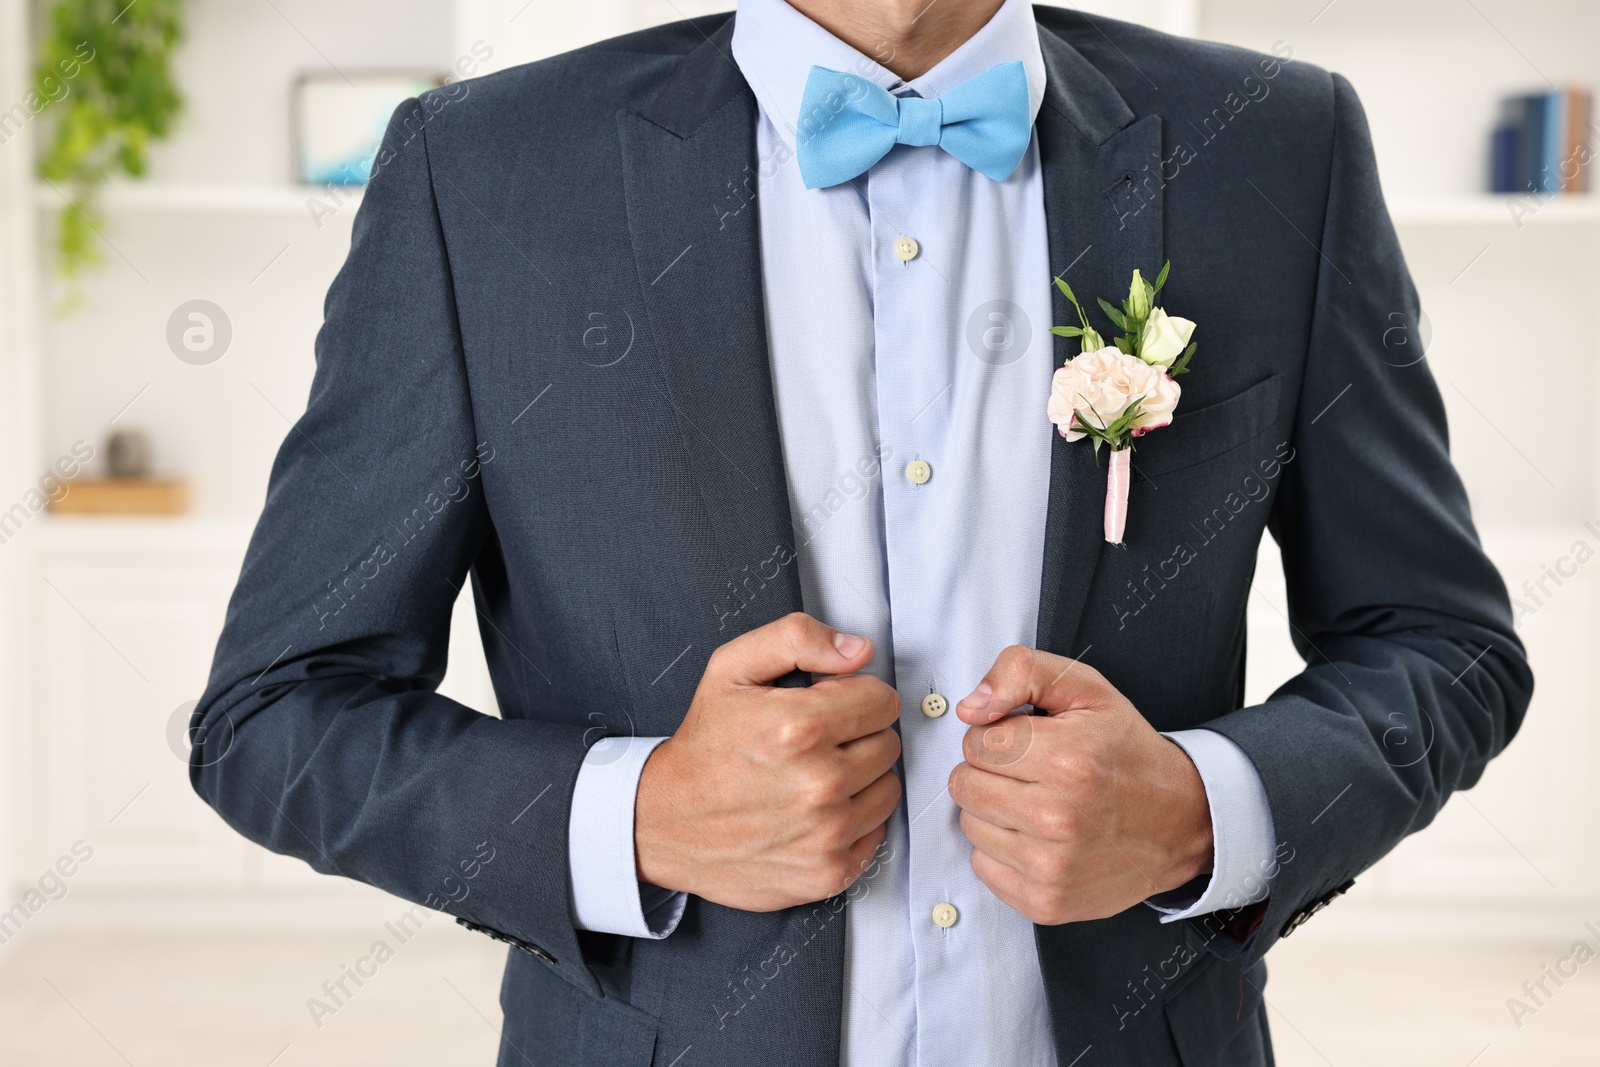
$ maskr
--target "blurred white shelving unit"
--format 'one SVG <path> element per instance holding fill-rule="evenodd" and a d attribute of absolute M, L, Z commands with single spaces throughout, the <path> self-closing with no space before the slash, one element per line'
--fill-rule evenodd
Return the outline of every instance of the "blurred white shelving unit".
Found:
<path fill-rule="evenodd" d="M 1297 58 L 1344 74 L 1362 94 L 1391 211 L 1432 332 L 1428 355 L 1449 411 L 1453 451 L 1487 549 L 1520 602 L 1518 628 L 1537 674 L 1537 693 L 1522 732 L 1476 788 L 1451 800 L 1430 830 L 1406 841 L 1319 922 L 1459 938 L 1466 923 L 1475 936 L 1518 935 L 1571 939 L 1600 902 L 1599 737 L 1593 724 L 1597 676 L 1595 619 L 1600 608 L 1600 569 L 1571 564 L 1579 541 L 1600 554 L 1600 537 L 1584 524 L 1600 515 L 1600 441 L 1586 412 L 1600 394 L 1600 353 L 1581 320 L 1600 288 L 1600 196 L 1557 197 L 1545 202 L 1484 195 L 1488 132 L 1500 95 L 1569 83 L 1600 84 L 1600 62 L 1590 44 L 1600 32 L 1600 7 L 1571 0 L 1388 3 L 1381 0 L 1202 0 L 1199 35 L 1262 50 L 1286 41 Z M 1250 699 L 1262 698 L 1301 665 L 1282 630 L 1282 575 L 1270 543 L 1263 549 L 1251 619 Z M 1572 405 L 1575 418 L 1550 415 L 1551 406 Z M 1547 577 L 1558 565 L 1575 573 L 1558 581 Z"/>
<path fill-rule="evenodd" d="M 271 216 L 312 218 L 312 201 L 320 201 L 328 206 L 341 208 L 336 214 L 353 215 L 363 196 L 361 189 L 339 189 L 336 204 L 328 192 L 312 187 L 281 185 L 190 185 L 167 182 L 157 183 L 120 182 L 103 190 L 103 207 L 114 216 L 137 213 L 236 215 L 246 217 Z M 45 212 L 59 211 L 63 203 L 61 193 L 49 185 L 40 185 L 34 190 L 38 207 Z"/>
<path fill-rule="evenodd" d="M 319 191 L 289 184 L 287 97 L 298 69 L 415 66 L 443 69 L 487 47 L 486 73 L 637 28 L 731 7 L 716 0 L 461 0 L 189 2 L 189 38 L 178 62 L 190 109 L 178 136 L 155 152 L 150 181 L 108 189 L 105 266 L 85 279 L 86 309 L 69 319 L 52 318 L 45 252 L 61 199 L 29 175 L 30 129 L 0 149 L 0 490 L 18 492 L 77 438 L 99 444 L 112 425 L 147 430 L 160 462 L 182 467 L 194 482 L 195 515 L 147 523 L 38 519 L 0 550 L 0 667 L 13 682 L 0 692 L 0 881 L 15 885 L 108 815 L 93 807 L 154 782 L 107 836 L 106 890 L 169 898 L 176 888 L 245 894 L 297 885 L 315 898 L 316 878 L 241 841 L 190 799 L 166 737 L 174 708 L 198 695 L 221 613 L 277 444 L 305 401 L 324 292 L 344 257 L 359 196 L 316 218 L 306 202 Z M 1433 331 L 1430 359 L 1449 407 L 1455 452 L 1488 547 L 1514 589 L 1566 555 L 1600 511 L 1600 441 L 1587 407 L 1600 393 L 1600 371 L 1584 315 L 1600 288 L 1600 199 L 1557 199 L 1517 218 L 1505 199 L 1481 194 L 1487 127 L 1499 94 L 1570 80 L 1600 82 L 1600 5 L 1570 0 L 1092 0 L 1088 11 L 1265 51 L 1283 41 L 1297 58 L 1347 74 L 1364 98 L 1392 211 Z M 1445 914 L 1548 916 L 1558 931 L 1572 909 L 1600 901 L 1600 747 L 1592 717 L 1599 567 L 1581 571 L 1520 624 L 1541 681 L 1527 729 L 1481 785 L 1371 873 L 1337 914 Z M 1250 694 L 1257 699 L 1300 667 L 1283 627 L 1281 576 L 1270 544 L 1264 549 L 1252 611 Z M 164 321 L 176 305 L 198 296 L 220 304 L 234 321 L 234 349 L 211 367 L 182 365 L 165 349 Z M 0 100 L 18 99 L 26 85 L 29 0 L 0 0 Z M 463 701 L 488 707 L 470 607 L 458 606 L 451 686 Z M 1569 418 L 1550 418 L 1551 389 L 1577 408 Z"/>

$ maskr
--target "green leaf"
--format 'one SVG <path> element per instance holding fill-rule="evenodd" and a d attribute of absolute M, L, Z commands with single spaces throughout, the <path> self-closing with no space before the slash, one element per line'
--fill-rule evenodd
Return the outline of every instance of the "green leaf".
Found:
<path fill-rule="evenodd" d="M 1127 321 L 1123 313 L 1103 298 L 1098 298 L 1099 305 L 1115 325 L 1122 329 L 1127 330 Z"/>
<path fill-rule="evenodd" d="M 1142 402 L 1144 398 L 1140 397 L 1129 404 L 1120 417 L 1104 430 L 1104 434 L 1110 443 L 1114 445 L 1130 435 L 1132 426 L 1142 413 Z"/>
<path fill-rule="evenodd" d="M 1186 349 L 1168 372 L 1169 376 L 1177 376 L 1188 372 L 1188 363 L 1198 347 L 1198 342 L 1191 342 Z"/>
<path fill-rule="evenodd" d="M 1063 337 L 1076 337 L 1081 336 L 1084 332 L 1082 328 L 1071 326 L 1055 326 L 1050 328 L 1049 332 L 1055 335 Z"/>
<path fill-rule="evenodd" d="M 1081 305 L 1069 285 L 1061 277 L 1057 277 L 1053 280 L 1062 293 L 1069 299 L 1077 313 L 1082 328 L 1086 335 L 1090 332 L 1089 322 Z"/>
<path fill-rule="evenodd" d="M 1167 280 L 1171 264 L 1169 259 L 1163 266 L 1157 277 L 1153 287 L 1153 292 L 1159 292 L 1162 288 Z"/>
<path fill-rule="evenodd" d="M 1131 337 L 1119 336 L 1115 341 L 1117 348 L 1125 354 L 1133 355 L 1134 351 L 1133 347 L 1134 341 Z"/>

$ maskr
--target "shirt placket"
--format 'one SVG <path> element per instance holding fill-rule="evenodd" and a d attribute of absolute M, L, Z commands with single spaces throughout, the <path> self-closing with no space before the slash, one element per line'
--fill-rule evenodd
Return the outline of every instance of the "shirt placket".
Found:
<path fill-rule="evenodd" d="M 972 883 L 965 839 L 955 824 L 955 808 L 945 789 L 949 771 L 959 760 L 963 726 L 954 715 L 955 683 L 941 668 L 944 598 L 949 567 L 956 565 L 935 530 L 950 519 L 952 496 L 962 493 L 957 462 L 946 454 L 954 355 L 944 305 L 950 298 L 949 282 L 936 267 L 941 231 L 935 189 L 942 161 L 929 155 L 939 149 L 897 147 L 868 174 L 868 202 L 871 219 L 876 401 L 881 440 L 895 450 L 884 470 L 884 522 L 895 674 L 900 697 L 906 791 L 908 920 L 916 967 L 916 1049 L 958 1048 L 958 1015 L 947 1010 L 960 994 L 963 955 L 980 947 L 967 944 L 975 928 L 963 928 L 959 917 Z"/>

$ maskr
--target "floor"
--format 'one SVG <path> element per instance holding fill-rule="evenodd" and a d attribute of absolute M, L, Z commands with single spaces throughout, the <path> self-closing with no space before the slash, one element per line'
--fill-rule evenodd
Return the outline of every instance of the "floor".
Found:
<path fill-rule="evenodd" d="M 0 1062 L 9 1067 L 263 1067 L 492 1065 L 497 1042 L 500 947 L 435 917 L 403 944 L 390 931 L 314 936 L 108 936 L 50 933 L 0 947 Z M 1291 1067 L 1499 1067 L 1516 1064 L 1600 1064 L 1600 963 L 1589 963 L 1536 1004 L 1520 989 L 1565 955 L 1566 945 L 1484 948 L 1468 944 L 1375 948 L 1317 932 L 1313 922 L 1274 950 L 1268 996 L 1279 1063 Z M 347 967 L 368 973 L 359 986 L 346 978 L 345 993 L 324 991 Z M 1514 1020 L 1506 1000 L 1520 996 L 1533 1011 Z M 373 956 L 376 937 L 385 941 L 391 953 Z"/>

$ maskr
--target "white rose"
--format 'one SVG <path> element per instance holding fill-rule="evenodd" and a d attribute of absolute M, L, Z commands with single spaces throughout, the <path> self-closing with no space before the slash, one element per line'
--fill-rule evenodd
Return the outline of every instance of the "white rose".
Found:
<path fill-rule="evenodd" d="M 1162 308 L 1157 307 L 1152 310 L 1142 335 L 1139 356 L 1146 363 L 1169 368 L 1188 346 L 1196 324 L 1190 320 L 1167 315 Z"/>
<path fill-rule="evenodd" d="M 1181 392 L 1179 386 L 1159 367 L 1148 364 L 1113 347 L 1108 347 L 1076 356 L 1055 372 L 1047 413 L 1062 435 L 1071 442 L 1086 437 L 1080 426 L 1103 427 L 1117 421 L 1134 401 L 1141 401 L 1140 413 L 1131 426 L 1133 437 L 1170 423 Z"/>

